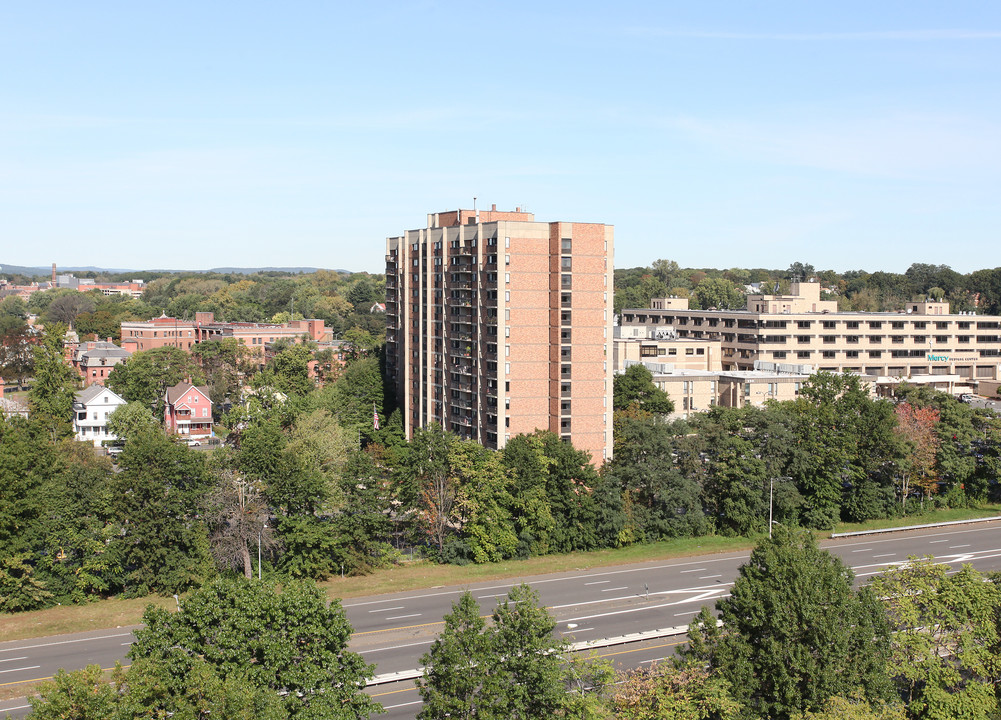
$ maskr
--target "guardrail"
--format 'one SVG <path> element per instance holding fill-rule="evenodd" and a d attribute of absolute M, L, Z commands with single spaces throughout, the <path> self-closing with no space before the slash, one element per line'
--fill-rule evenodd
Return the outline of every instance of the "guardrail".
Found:
<path fill-rule="evenodd" d="M 983 522 L 996 521 L 1001 520 L 1001 516 L 992 516 L 994 517 L 978 518 L 917 525 L 847 532 L 843 533 L 833 533 L 828 537 L 833 538 L 838 538 L 895 532 L 919 529 L 925 529 Z"/>
<path fill-rule="evenodd" d="M 644 631 L 616 637 L 576 642 L 568 647 L 569 652 L 574 652 L 626 644 L 687 634 L 688 625 L 667 628 Z M 373 686 L 416 679 L 424 675 L 424 667 L 419 668 L 377 675 L 367 680 L 367 686 Z"/>

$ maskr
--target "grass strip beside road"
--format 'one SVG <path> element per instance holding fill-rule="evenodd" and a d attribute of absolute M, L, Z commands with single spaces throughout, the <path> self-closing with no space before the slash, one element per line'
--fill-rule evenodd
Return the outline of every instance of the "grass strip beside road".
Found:
<path fill-rule="evenodd" d="M 442 586 L 459 586 L 491 581 L 716 553 L 731 552 L 750 549 L 759 538 L 703 536 L 591 552 L 546 556 L 492 564 L 460 566 L 415 562 L 378 570 L 368 575 L 327 580 L 318 585 L 332 598 L 348 598 L 416 590 Z M 13 614 L 0 614 L 0 641 L 5 641 L 139 624 L 145 606 L 152 603 L 170 610 L 176 606 L 172 597 L 151 596 L 145 598 L 111 599 L 80 605 L 64 605 L 37 611 Z M 961 520 L 1001 515 L 1001 505 L 986 505 L 976 509 L 948 509 L 900 518 L 875 520 L 864 523 L 839 524 L 834 531 L 842 532 Z M 819 540 L 826 538 L 829 533 L 817 532 Z"/>

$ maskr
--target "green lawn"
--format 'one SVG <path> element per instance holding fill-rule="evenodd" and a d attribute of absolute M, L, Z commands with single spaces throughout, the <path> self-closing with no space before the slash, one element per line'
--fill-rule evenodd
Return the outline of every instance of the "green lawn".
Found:
<path fill-rule="evenodd" d="M 330 597 L 345 598 L 505 579 L 712 553 L 733 552 L 751 548 L 756 539 L 706 536 L 697 538 L 687 538 L 610 550 L 549 556 L 484 565 L 444 566 L 426 562 L 405 563 L 364 576 L 331 579 L 320 584 Z M 63 606 L 19 614 L 0 614 L 0 641 L 19 639 L 94 629 L 137 624 L 146 605 L 151 602 L 167 608 L 175 607 L 173 598 L 150 597 L 137 599 L 113 599 L 75 606 Z M 1001 516 L 1001 505 L 990 505 L 975 509 L 944 510 L 901 518 L 839 525 L 836 532 L 904 526 L 984 517 Z M 826 538 L 830 533 L 817 533 L 819 538 Z"/>

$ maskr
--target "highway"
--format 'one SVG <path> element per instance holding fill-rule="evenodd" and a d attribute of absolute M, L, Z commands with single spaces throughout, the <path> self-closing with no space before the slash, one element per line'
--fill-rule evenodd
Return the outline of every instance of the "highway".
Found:
<path fill-rule="evenodd" d="M 416 668 L 442 625 L 442 617 L 465 589 L 470 590 L 486 615 L 512 587 L 523 581 L 530 583 L 559 622 L 557 630 L 571 641 L 591 640 L 687 624 L 700 608 L 728 595 L 739 566 L 747 560 L 748 552 L 717 554 L 475 584 L 467 587 L 442 587 L 406 593 L 349 599 L 343 605 L 355 631 L 350 645 L 382 674 Z M 825 541 L 821 544 L 853 568 L 859 583 L 912 555 L 930 555 L 956 569 L 966 562 L 983 571 L 1001 570 L 1001 521 L 917 530 Z M 77 668 L 93 662 L 111 668 L 117 659 L 126 662 L 125 655 L 131 639 L 131 627 L 32 640 L 0 643 L 0 687 L 52 675 L 58 667 Z M 414 717 L 417 694 L 401 683 L 369 688 L 390 711 L 386 718 Z M 602 649 L 599 654 L 621 659 L 626 666 L 636 666 L 645 660 L 641 646 Z M 12 718 L 25 714 L 23 699 L 0 702 L 0 715 L 12 708 Z M 677 638 L 644 644 L 660 645 L 662 654 Z"/>

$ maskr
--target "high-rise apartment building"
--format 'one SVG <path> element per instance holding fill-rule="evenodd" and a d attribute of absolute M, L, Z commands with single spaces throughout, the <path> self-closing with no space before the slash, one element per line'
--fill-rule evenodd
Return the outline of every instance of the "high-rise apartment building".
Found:
<path fill-rule="evenodd" d="M 549 429 L 590 454 L 597 465 L 611 455 L 613 227 L 600 223 L 536 222 L 532 213 L 497 211 L 495 205 L 490 211 L 461 210 L 428 215 L 427 227 L 387 239 L 387 370 L 396 390 L 407 436 L 431 423 L 499 450 L 511 436 Z"/>

